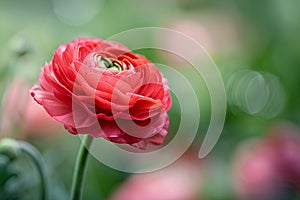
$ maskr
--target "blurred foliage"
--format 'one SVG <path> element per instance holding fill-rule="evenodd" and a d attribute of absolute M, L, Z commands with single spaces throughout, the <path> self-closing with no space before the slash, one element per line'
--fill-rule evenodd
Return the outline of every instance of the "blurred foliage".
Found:
<path fill-rule="evenodd" d="M 0 183 L 0 189 L 1 199 L 9 199 L 7 198 L 16 199 L 17 197 L 19 195 L 13 192 L 10 192 L 7 188 L 8 183 L 10 179 L 17 176 L 18 175 L 14 172 L 13 171 L 11 167 L 9 167 L 10 161 L 10 159 L 9 158 L 5 156 L 1 156 L 0 159 L 0 178 L 1 176 Z"/>
<path fill-rule="evenodd" d="M 34 171 L 35 167 L 26 158 L 22 158 L 11 160 L 2 154 L 0 158 L 1 165 L 0 170 L 1 183 L 0 192 L 0 199 L 6 200 L 15 199 L 15 200 L 20 199 L 33 199 L 31 198 L 37 199 L 40 192 L 39 189 L 38 180 L 36 172 Z"/>

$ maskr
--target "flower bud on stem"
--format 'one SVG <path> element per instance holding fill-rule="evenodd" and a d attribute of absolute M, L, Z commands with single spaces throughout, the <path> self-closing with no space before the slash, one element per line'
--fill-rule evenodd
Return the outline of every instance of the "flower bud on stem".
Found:
<path fill-rule="evenodd" d="M 28 143 L 23 141 L 18 141 L 13 139 L 7 138 L 5 138 L 0 141 L 0 153 L 4 155 L 6 155 L 12 160 L 17 159 L 17 157 L 22 155 L 22 153 L 30 157 L 37 169 L 39 174 L 41 187 L 41 195 L 40 199 L 42 200 L 46 200 L 47 198 L 47 185 L 45 175 L 45 168 L 44 164 L 42 160 L 42 157 L 38 150 L 35 147 Z"/>

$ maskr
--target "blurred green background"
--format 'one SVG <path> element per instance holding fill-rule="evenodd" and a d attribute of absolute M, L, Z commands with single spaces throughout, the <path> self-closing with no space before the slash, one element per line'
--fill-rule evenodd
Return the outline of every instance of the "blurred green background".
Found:
<path fill-rule="evenodd" d="M 210 166 L 208 172 L 199 167 L 199 173 L 204 175 L 198 188 L 200 195 L 194 199 L 216 200 L 233 199 L 243 199 L 232 182 L 235 172 L 232 168 L 239 145 L 253 139 L 264 140 L 270 128 L 283 123 L 296 129 L 300 122 L 300 36 L 300 1 L 294 0 L 176 0 L 154 1 L 137 0 L 125 1 L 107 0 L 49 0 L 45 1 L 33 0 L 12 0 L 8 1 L 0 0 L 0 96 L 2 100 L 1 111 L 1 137 L 8 136 L 29 141 L 41 151 L 47 164 L 47 172 L 50 178 L 50 199 L 67 199 L 71 182 L 74 162 L 80 142 L 78 138 L 67 133 L 59 124 L 57 128 L 54 122 L 44 125 L 54 129 L 44 132 L 43 127 L 35 128 L 42 118 L 26 111 L 28 102 L 27 91 L 38 79 L 40 69 L 46 61 L 50 61 L 54 50 L 60 45 L 80 37 L 99 37 L 105 39 L 120 32 L 139 27 L 164 27 L 177 30 L 193 38 L 205 47 L 220 70 L 226 88 L 227 102 L 227 112 L 225 124 L 221 137 L 213 151 L 203 162 Z M 0 199 L 38 199 L 39 184 L 35 170 L 27 159 L 22 159 L 12 162 L 2 159 L 0 173 L 7 174 L 4 169 L 19 174 L 10 181 L 2 181 Z M 83 199 L 107 199 L 132 175 L 111 169 L 91 157 L 89 161 Z M 197 151 L 208 125 L 210 117 L 210 108 L 209 95 L 201 78 L 193 76 L 192 70 L 183 63 L 182 67 L 186 77 L 191 81 L 200 100 L 201 120 L 198 137 L 194 144 L 196 151 L 192 151 L 193 160 L 197 160 Z M 172 66 L 173 59 L 157 51 L 143 50 L 137 52 L 145 55 L 151 60 Z M 176 130 L 176 122 L 180 121 L 179 105 L 173 100 L 174 104 L 170 112 L 170 139 Z M 167 37 L 158 37 L 155 42 L 166 42 L 167 48 L 179 42 Z M 299 199 L 299 190 L 293 188 L 293 195 L 280 197 L 282 199 Z M 300 155 L 299 148 L 294 151 Z M 300 131 L 295 131 L 297 136 Z"/>

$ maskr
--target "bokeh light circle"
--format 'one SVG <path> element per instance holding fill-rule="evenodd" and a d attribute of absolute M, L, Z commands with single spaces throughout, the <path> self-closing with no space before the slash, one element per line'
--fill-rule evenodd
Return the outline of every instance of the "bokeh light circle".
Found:
<path fill-rule="evenodd" d="M 233 106 L 237 106 L 241 110 L 251 115 L 259 116 L 265 118 L 272 118 L 277 116 L 283 109 L 286 103 L 286 95 L 283 87 L 278 77 L 270 73 L 266 72 L 259 72 L 251 70 L 240 70 L 231 75 L 226 85 L 226 90 L 228 98 L 228 103 Z"/>
<path fill-rule="evenodd" d="M 79 26 L 89 22 L 91 20 L 97 15 L 103 6 L 103 0 L 52 0 L 52 2 L 53 10 L 58 19 L 64 23 L 69 25 L 72 26 Z"/>

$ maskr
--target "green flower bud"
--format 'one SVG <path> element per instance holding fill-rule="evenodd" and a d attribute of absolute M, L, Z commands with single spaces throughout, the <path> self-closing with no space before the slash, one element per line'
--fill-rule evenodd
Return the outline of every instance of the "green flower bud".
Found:
<path fill-rule="evenodd" d="M 19 58 L 24 56 L 28 54 L 32 51 L 32 47 L 27 39 L 21 36 L 16 36 L 11 40 L 10 45 L 11 51 Z"/>
<path fill-rule="evenodd" d="M 17 158 L 21 152 L 20 149 L 19 145 L 17 141 L 11 138 L 5 138 L 1 140 L 0 141 L 0 154 L 5 155 L 11 160 L 13 160 Z"/>

